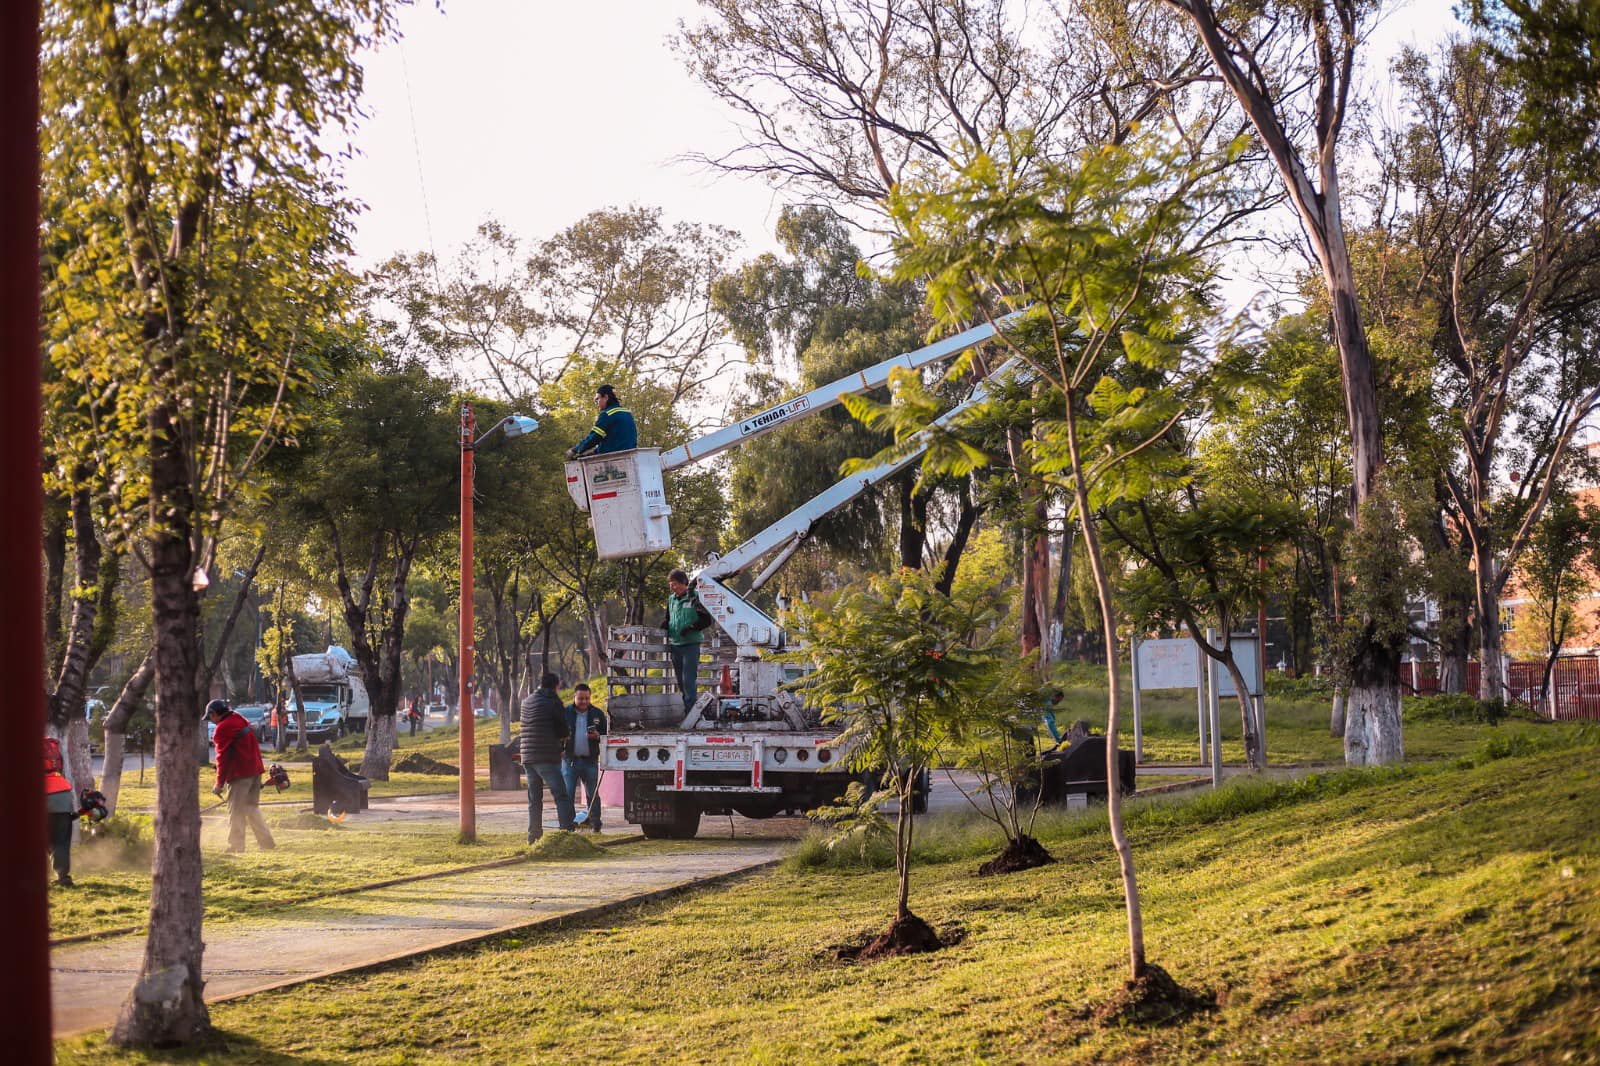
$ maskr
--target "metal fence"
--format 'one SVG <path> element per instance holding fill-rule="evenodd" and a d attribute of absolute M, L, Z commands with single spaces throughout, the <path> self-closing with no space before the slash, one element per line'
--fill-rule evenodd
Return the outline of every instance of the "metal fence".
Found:
<path fill-rule="evenodd" d="M 1509 665 L 1507 682 L 1512 698 L 1528 706 L 1543 717 L 1559 720 L 1600 720 L 1600 658 L 1590 657 L 1562 657 L 1556 661 L 1550 682 L 1549 701 L 1545 700 L 1541 692 L 1544 662 L 1514 662 Z"/>
<path fill-rule="evenodd" d="M 1544 665 L 1542 661 L 1509 662 L 1506 682 L 1510 699 L 1524 705 L 1544 717 L 1556 720 L 1600 720 L 1600 657 L 1564 657 L 1557 660 L 1551 679 L 1549 707 L 1541 692 Z M 1421 696 L 1437 694 L 1440 690 L 1436 662 L 1411 660 L 1401 664 L 1401 683 L 1406 693 Z M 1480 663 L 1471 660 L 1463 689 L 1469 693 L 1477 693 L 1480 681 Z"/>

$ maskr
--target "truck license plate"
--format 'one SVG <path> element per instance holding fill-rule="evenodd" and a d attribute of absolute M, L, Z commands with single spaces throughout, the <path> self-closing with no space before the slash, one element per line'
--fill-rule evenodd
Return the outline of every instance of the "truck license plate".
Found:
<path fill-rule="evenodd" d="M 688 749 L 689 763 L 695 766 L 737 764 L 748 765 L 751 757 L 751 749 L 747 747 L 724 748 L 720 747 L 697 747 Z"/>

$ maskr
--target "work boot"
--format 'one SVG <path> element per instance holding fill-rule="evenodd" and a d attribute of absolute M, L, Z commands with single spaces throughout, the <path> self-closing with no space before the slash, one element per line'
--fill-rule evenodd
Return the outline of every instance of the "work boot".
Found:
<path fill-rule="evenodd" d="M 67 888 L 71 888 L 75 887 L 75 883 L 71 876 L 67 874 L 63 874 L 58 876 L 56 883 L 60 887 Z"/>

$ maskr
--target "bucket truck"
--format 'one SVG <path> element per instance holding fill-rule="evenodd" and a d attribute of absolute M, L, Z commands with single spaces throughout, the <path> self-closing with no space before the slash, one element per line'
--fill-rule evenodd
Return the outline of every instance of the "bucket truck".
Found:
<path fill-rule="evenodd" d="M 611 627 L 608 649 L 608 712 L 612 722 L 600 765 L 624 778 L 624 817 L 650 837 L 692 838 L 703 813 L 737 812 L 751 818 L 803 811 L 841 796 L 852 775 L 840 769 L 843 754 L 834 743 L 838 734 L 783 686 L 801 671 L 764 655 L 784 649 L 782 626 L 746 597 L 763 587 L 802 544 L 817 521 L 919 460 L 938 430 L 987 397 L 991 381 L 1025 372 L 1013 359 L 976 387 L 971 396 L 914 437 L 895 459 L 847 477 L 726 554 L 712 556 L 690 581 L 716 624 L 724 657 L 713 659 L 710 683 L 686 712 L 669 666 L 664 632 L 644 627 Z M 940 363 L 994 336 L 996 327 L 984 325 L 888 360 L 723 427 L 676 449 L 642 448 L 575 459 L 566 464 L 567 489 L 576 506 L 589 514 L 600 559 L 611 560 L 664 551 L 672 543 L 662 474 L 705 459 L 887 383 L 894 368 L 916 369 Z M 742 595 L 728 583 L 770 557 Z"/>

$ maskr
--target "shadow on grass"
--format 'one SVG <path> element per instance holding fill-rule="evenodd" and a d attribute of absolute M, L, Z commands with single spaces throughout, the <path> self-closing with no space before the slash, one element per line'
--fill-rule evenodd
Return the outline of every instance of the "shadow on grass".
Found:
<path fill-rule="evenodd" d="M 179 1047 L 139 1049 L 122 1049 L 113 1047 L 105 1034 L 57 1045 L 57 1061 L 69 1064 L 80 1060 L 80 1056 L 100 1062 L 105 1056 L 114 1055 L 117 1061 L 129 1063 L 212 1063 L 224 1061 L 233 1066 L 334 1066 L 346 1060 L 314 1052 L 300 1054 L 288 1053 L 266 1046 L 254 1037 L 218 1028 L 204 1039 Z"/>

